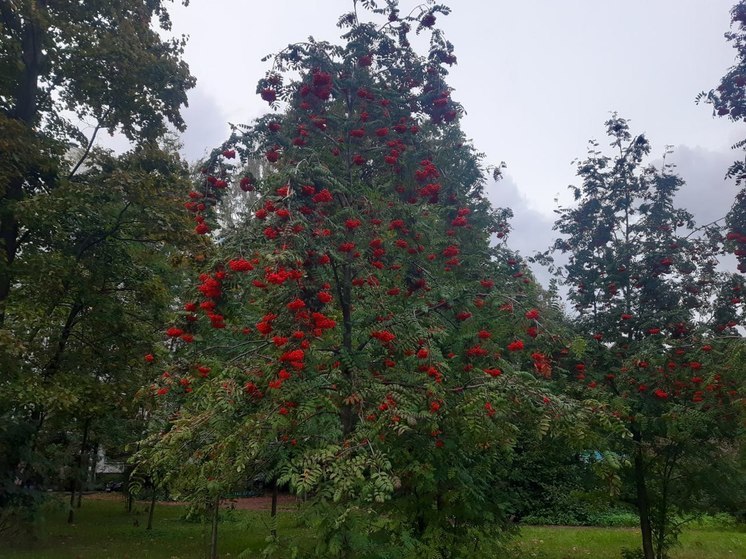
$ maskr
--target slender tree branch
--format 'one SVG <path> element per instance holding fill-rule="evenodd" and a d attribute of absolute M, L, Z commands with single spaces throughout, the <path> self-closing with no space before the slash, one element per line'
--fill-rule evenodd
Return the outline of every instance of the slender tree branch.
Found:
<path fill-rule="evenodd" d="M 82 155 L 67 177 L 69 181 L 72 178 L 89 155 L 95 141 L 97 135 L 102 126 L 101 120 L 99 120 L 95 128 L 91 137 L 88 142 L 86 147 Z M 108 116 L 110 109 L 105 113 L 104 118 Z"/>

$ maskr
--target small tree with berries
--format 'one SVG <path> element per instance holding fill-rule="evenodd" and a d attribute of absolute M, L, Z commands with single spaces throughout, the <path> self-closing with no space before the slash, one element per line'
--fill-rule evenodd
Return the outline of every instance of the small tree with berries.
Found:
<path fill-rule="evenodd" d="M 606 124 L 614 155 L 607 155 L 593 143 L 587 159 L 577 165 L 582 185 L 572 188 L 577 205 L 561 210 L 555 227 L 562 236 L 555 243 L 553 250 L 569 254 L 569 262 L 560 269 L 570 290 L 569 299 L 578 314 L 577 325 L 589 340 L 580 358 L 566 362 L 571 394 L 603 393 L 627 425 L 630 437 L 616 442 L 617 451 L 626 459 L 629 496 L 639 512 L 644 558 L 663 559 L 679 533 L 674 515 L 698 509 L 728 477 L 725 463 L 740 429 L 741 396 L 737 391 L 739 370 L 726 364 L 722 356 L 742 342 L 735 328 L 742 320 L 743 279 L 717 272 L 717 243 L 709 240 L 708 230 L 696 230 L 690 214 L 674 206 L 674 197 L 682 182 L 669 164 L 658 168 L 642 164 L 651 149 L 644 135 L 632 136 L 626 121 L 614 115 Z"/>
<path fill-rule="evenodd" d="M 189 493 L 201 484 L 214 494 L 232 490 L 260 467 L 308 499 L 311 523 L 322 537 L 305 556 L 350 557 L 491 556 L 509 528 L 513 495 L 508 475 L 519 435 L 524 445 L 564 429 L 574 434 L 590 422 L 582 412 L 551 393 L 545 379 L 552 375 L 548 336 L 536 286 L 521 261 L 492 235 L 506 236 L 509 210 L 493 210 L 484 196 L 485 177 L 480 157 L 458 128 L 462 107 L 454 101 L 444 78 L 457 57 L 434 23 L 449 9 L 429 2 L 402 16 L 393 0 L 380 7 L 371 1 L 361 3 L 384 22 L 362 22 L 356 10 L 341 17 L 342 46 L 308 39 L 273 56 L 273 66 L 256 91 L 275 110 L 247 127 L 237 127 L 228 141 L 213 153 L 187 206 L 195 215 L 195 231 L 219 240 L 179 321 L 166 332 L 174 348 L 167 375 L 151 389 L 165 417 L 143 453 L 153 463 L 169 466 L 171 487 L 187 471 Z M 218 230 L 212 209 L 231 187 L 255 193 L 242 224 L 226 234 Z M 409 43 L 412 33 L 430 36 L 429 54 L 420 57 Z M 261 176 L 246 171 L 247 162 L 262 158 L 269 164 Z"/>

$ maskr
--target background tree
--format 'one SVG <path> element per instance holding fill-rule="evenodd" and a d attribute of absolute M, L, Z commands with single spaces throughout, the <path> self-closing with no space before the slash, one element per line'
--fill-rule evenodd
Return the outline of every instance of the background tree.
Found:
<path fill-rule="evenodd" d="M 731 30 L 725 34 L 726 39 L 732 43 L 737 52 L 735 63 L 722 78 L 717 88 L 706 93 L 700 93 L 697 97 L 697 102 L 704 102 L 713 105 L 713 114 L 722 117 L 726 117 L 735 122 L 746 120 L 746 2 L 740 1 L 731 9 Z M 735 179 L 736 186 L 741 186 L 741 190 L 736 195 L 734 203 L 726 217 L 725 224 L 727 228 L 725 235 L 718 235 L 718 239 L 724 242 L 726 249 L 734 254 L 739 261 L 738 270 L 746 274 L 746 188 L 742 188 L 746 177 L 746 159 L 734 162 L 728 170 L 725 177 Z M 746 146 L 746 139 L 736 143 L 732 148 L 743 150 Z"/>
<path fill-rule="evenodd" d="M 731 30 L 724 35 L 736 50 L 736 62 L 725 74 L 716 89 L 699 95 L 697 100 L 706 102 L 712 105 L 714 115 L 727 118 L 735 122 L 743 122 L 746 116 L 746 10 L 746 2 L 740 1 L 731 9 Z M 723 243 L 725 250 L 734 254 L 738 260 L 738 270 L 742 273 L 746 272 L 746 191 L 743 187 L 746 176 L 746 161 L 739 160 L 733 163 L 726 174 L 726 178 L 732 178 L 741 189 L 736 195 L 734 203 L 726 217 L 726 230 L 724 235 L 717 235 L 714 239 Z M 722 303 L 719 308 L 721 316 L 720 324 L 734 323 L 738 321 L 737 310 L 726 302 L 741 298 L 739 294 L 734 294 L 726 287 L 720 295 Z M 739 367 L 736 363 L 742 358 L 741 348 L 735 346 L 729 351 L 727 360 L 732 366 Z M 743 141 L 739 141 L 732 148 L 742 150 L 746 145 Z M 742 439 L 738 446 L 743 457 L 744 443 Z M 742 495 L 741 491 L 731 491 L 729 495 Z M 743 477 L 744 466 L 741 460 L 741 477 Z M 737 505 L 733 510 L 741 510 Z"/>
<path fill-rule="evenodd" d="M 183 472 L 182 494 L 232 490 L 241 480 L 240 472 L 268 459 L 284 484 L 310 499 L 309 519 L 319 535 L 316 557 L 492 556 L 511 524 L 512 491 L 509 475 L 519 435 L 528 443 L 547 434 L 551 423 L 570 432 L 583 431 L 591 419 L 551 392 L 544 378 L 552 374 L 537 289 L 523 263 L 502 244 L 492 245 L 490 234 L 507 230 L 507 211 L 491 209 L 483 193 L 485 180 L 480 157 L 457 126 L 462 108 L 450 98 L 446 67 L 456 62 L 452 46 L 433 25 L 448 9 L 428 2 L 402 17 L 395 2 L 363 4 L 387 20 L 380 24 L 362 21 L 355 10 L 342 16 L 343 46 L 316 41 L 292 45 L 274 57 L 273 66 L 256 91 L 278 111 L 237 130 L 204 167 L 204 180 L 190 196 L 196 233 L 217 235 L 218 242 L 179 321 L 167 331 L 179 349 L 153 393 L 164 413 L 141 455 L 149 465 Z M 232 183 L 259 193 L 240 227 L 227 233 L 218 231 L 212 208 Z M 412 31 L 430 36 L 428 56 L 420 57 L 409 44 Z M 262 157 L 271 165 L 263 177 L 243 174 L 244 163 Z"/>
<path fill-rule="evenodd" d="M 735 327 L 741 323 L 743 279 L 717 272 L 718 246 L 704 230 L 696 230 L 690 214 L 674 206 L 674 196 L 683 182 L 665 162 L 661 169 L 643 165 L 651 147 L 644 135 L 632 136 L 626 121 L 614 115 L 606 124 L 614 155 L 606 155 L 592 142 L 588 158 L 577 165 L 582 184 L 573 188 L 576 206 L 561 209 L 555 227 L 562 236 L 555 242 L 554 250 L 569 254 L 569 262 L 560 269 L 570 290 L 569 299 L 578 314 L 577 324 L 589 341 L 581 359 L 567 358 L 565 367 L 581 393 L 603 392 L 627 425 L 631 438 L 617 441 L 620 456 L 627 459 L 630 488 L 639 513 L 644 557 L 662 559 L 679 532 L 673 515 L 696 508 L 723 480 L 713 472 L 712 464 L 721 462 L 740 430 L 740 370 L 722 365 L 721 352 L 729 352 L 731 343 L 742 343 Z"/>
<path fill-rule="evenodd" d="M 0 110 L 3 131 L 1 184 L 0 231 L 4 258 L 0 274 L 0 305 L 9 297 L 13 281 L 12 267 L 23 242 L 30 239 L 25 224 L 19 221 L 16 211 L 17 204 L 31 196 L 47 193 L 78 170 L 82 161 L 72 164 L 63 157 L 73 144 L 83 148 L 82 160 L 88 153 L 96 137 L 87 138 L 81 130 L 80 121 L 92 120 L 97 130 L 119 131 L 132 141 L 145 141 L 163 135 L 166 121 L 183 130 L 184 125 L 179 113 L 181 106 L 186 104 L 186 91 L 195 83 L 181 59 L 184 39 L 163 40 L 151 23 L 154 17 L 165 31 L 171 28 L 164 2 L 129 1 L 119 4 L 101 2 L 94 5 L 68 2 L 50 4 L 44 0 L 10 0 L 1 6 L 3 47 L 0 57 L 3 79 L 0 83 Z M 0 306 L 0 321 L 5 316 Z M 73 121 L 65 115 L 74 115 Z"/>
<path fill-rule="evenodd" d="M 88 404 L 101 411 L 99 397 L 108 396 L 115 410 L 125 394 L 113 379 L 136 368 L 131 350 L 143 347 L 143 312 L 163 306 L 163 265 L 157 262 L 168 232 L 176 233 L 174 208 L 163 203 L 176 191 L 183 169 L 171 150 L 156 146 L 169 124 L 184 129 L 179 112 L 194 81 L 182 59 L 184 39 L 162 39 L 158 30 L 171 29 L 165 2 L 49 2 L 45 0 L 10 0 L 0 5 L 0 274 L 0 362 L 4 363 L 1 398 L 3 463 L 0 504 L 5 508 L 20 495 L 18 486 L 36 481 L 43 464 L 44 423 L 52 418 L 89 416 Z M 140 147 L 119 159 L 101 153 L 93 157 L 96 135 L 100 129 L 121 133 Z M 64 432 L 54 440 L 70 440 Z M 94 129 L 90 138 L 84 134 L 85 128 Z"/>
<path fill-rule="evenodd" d="M 96 153 L 74 183 L 60 186 L 46 196 L 25 200 L 18 214 L 34 224 L 34 243 L 28 243 L 15 265 L 17 290 L 8 302 L 6 327 L 25 350 L 3 380 L 2 409 L 8 454 L 16 457 L 12 468 L 5 471 L 9 491 L 18 486 L 17 479 L 34 485 L 55 484 L 60 465 L 47 450 L 58 444 L 69 458 L 72 491 L 81 489 L 82 458 L 100 441 L 113 448 L 125 445 L 117 436 L 139 436 L 111 426 L 116 417 L 121 421 L 138 410 L 131 405 L 134 394 L 154 371 L 142 357 L 151 351 L 158 323 L 165 319 L 172 303 L 172 289 L 179 280 L 177 265 L 181 256 L 175 244 L 183 234 L 184 220 L 178 202 L 188 181 L 188 173 L 176 154 L 151 146 L 117 157 Z M 27 434 L 20 442 L 13 437 L 18 431 Z"/>

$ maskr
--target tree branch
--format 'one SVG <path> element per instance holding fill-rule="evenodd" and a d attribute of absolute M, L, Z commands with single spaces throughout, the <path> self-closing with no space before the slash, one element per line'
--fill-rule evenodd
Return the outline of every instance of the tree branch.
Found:
<path fill-rule="evenodd" d="M 89 155 L 98 133 L 102 126 L 101 120 L 99 120 L 87 145 L 82 155 L 67 177 L 69 181 L 72 178 Z M 103 118 L 106 118 L 111 110 L 109 108 L 105 114 Z"/>

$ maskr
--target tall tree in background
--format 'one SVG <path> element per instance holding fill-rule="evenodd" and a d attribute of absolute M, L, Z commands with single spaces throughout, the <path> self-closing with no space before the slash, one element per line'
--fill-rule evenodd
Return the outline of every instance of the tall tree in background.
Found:
<path fill-rule="evenodd" d="M 21 223 L 17 214 L 18 205 L 30 197 L 47 193 L 75 175 L 92 145 L 99 129 L 121 132 L 132 141 L 145 142 L 163 135 L 167 121 L 180 130 L 185 126 L 179 112 L 186 103 L 186 91 L 195 83 L 182 59 L 184 39 L 163 40 L 151 23 L 154 17 L 165 31 L 171 26 L 164 2 L 133 0 L 117 3 L 106 2 L 82 3 L 71 1 L 49 3 L 45 0 L 10 0 L 0 5 L 2 49 L 0 53 L 0 190 L 0 239 L 3 257 L 0 261 L 0 327 L 5 319 L 5 305 L 13 285 L 13 264 L 24 242 L 31 238 L 30 224 Z M 65 157 L 73 145 L 83 148 L 82 156 L 74 164 Z M 87 138 L 80 123 L 93 121 L 94 135 Z"/>
<path fill-rule="evenodd" d="M 706 231 L 696 230 L 690 214 L 674 206 L 674 197 L 682 182 L 669 164 L 659 169 L 643 163 L 651 148 L 644 135 L 632 136 L 625 120 L 615 116 L 605 123 L 614 153 L 608 156 L 593 143 L 588 157 L 577 165 L 582 184 L 573 188 L 576 205 L 562 210 L 555 227 L 561 235 L 553 249 L 569 255 L 569 262 L 561 268 L 572 305 L 578 314 L 577 324 L 590 342 L 581 358 L 567 363 L 572 394 L 603 393 L 627 426 L 632 437 L 615 443 L 621 456 L 630 458 L 626 472 L 632 499 L 639 512 L 643 552 L 646 559 L 662 559 L 679 534 L 674 515 L 698 509 L 728 482 L 727 458 L 734 457 L 733 444 L 740 433 L 742 372 L 722 358 L 743 342 L 735 327 L 743 322 L 743 279 L 717 271 L 718 243 Z"/>
<path fill-rule="evenodd" d="M 393 0 L 380 9 L 370 0 L 362 4 L 384 20 L 377 24 L 359 19 L 357 11 L 343 15 L 338 24 L 345 30 L 342 47 L 314 40 L 290 46 L 278 55 L 256 92 L 278 111 L 237 130 L 204 167 L 204 180 L 190 196 L 196 233 L 218 235 L 219 243 L 184 306 L 183 319 L 166 331 L 180 351 L 165 363 L 162 380 L 150 389 L 162 412 L 140 457 L 147 462 L 142 471 L 165 471 L 172 491 L 213 503 L 264 467 L 310 501 L 309 513 L 320 536 L 304 557 L 492 557 L 507 530 L 516 496 L 508 482 L 517 440 L 534 445 L 553 425 L 581 431 L 592 421 L 553 393 L 544 379 L 552 372 L 539 293 L 523 263 L 502 244 L 491 245 L 491 234 L 506 232 L 508 211 L 491 209 L 484 195 L 485 178 L 480 157 L 459 129 L 461 110 L 444 78 L 457 57 L 434 23 L 449 10 L 429 2 L 402 16 Z M 230 184 L 257 193 L 242 225 L 227 233 L 218 231 L 212 209 Z M 270 167 L 262 178 L 243 172 L 245 161 L 263 157 Z M 420 57 L 409 44 L 413 33 L 429 36 L 428 56 Z"/>
<path fill-rule="evenodd" d="M 736 50 L 736 63 L 725 73 L 716 89 L 698 95 L 697 102 L 701 101 L 712 105 L 714 114 L 720 117 L 726 117 L 735 122 L 746 120 L 746 3 L 742 0 L 731 9 L 731 30 L 725 34 L 726 39 L 731 42 Z M 739 262 L 738 270 L 746 274 L 746 159 L 737 161 L 728 169 L 727 178 L 732 178 L 741 189 L 737 194 L 734 203 L 726 217 L 727 233 L 718 237 L 725 244 L 726 248 L 736 256 Z M 744 150 L 746 146 L 746 138 L 736 143 L 732 148 Z"/>
<path fill-rule="evenodd" d="M 115 3 L 32 0 L 11 0 L 0 3 L 0 362 L 2 366 L 0 406 L 1 508 L 26 502 L 23 485 L 38 485 L 49 462 L 43 452 L 46 441 L 65 441 L 78 424 L 89 434 L 92 418 L 121 409 L 137 383 L 142 354 L 153 334 L 147 324 L 162 317 L 169 298 L 167 292 L 169 247 L 181 237 L 176 201 L 184 189 L 187 171 L 164 136 L 169 124 L 184 129 L 179 112 L 194 81 L 181 57 L 184 39 L 164 40 L 158 31 L 171 29 L 165 2 L 136 0 Z M 95 149 L 96 134 L 101 130 L 122 133 L 137 146 L 119 158 Z"/>

